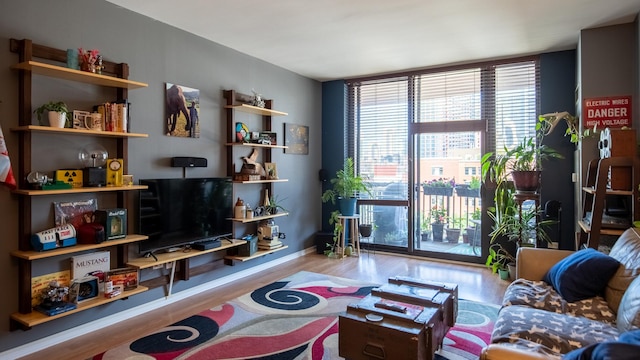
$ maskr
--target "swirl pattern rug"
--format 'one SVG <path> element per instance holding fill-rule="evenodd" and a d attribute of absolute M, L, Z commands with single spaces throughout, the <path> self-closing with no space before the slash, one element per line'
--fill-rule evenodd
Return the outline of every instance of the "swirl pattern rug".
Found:
<path fill-rule="evenodd" d="M 223 359 L 300 360 L 340 359 L 338 352 L 338 316 L 350 304 L 369 294 L 376 284 L 308 272 L 299 272 L 289 277 L 267 285 L 222 305 L 202 312 L 143 337 L 96 355 L 91 359 L 116 360 Z M 460 300 L 456 326 L 449 331 L 442 348 L 436 355 L 435 359 L 477 359 L 480 351 L 489 341 L 499 306 Z"/>

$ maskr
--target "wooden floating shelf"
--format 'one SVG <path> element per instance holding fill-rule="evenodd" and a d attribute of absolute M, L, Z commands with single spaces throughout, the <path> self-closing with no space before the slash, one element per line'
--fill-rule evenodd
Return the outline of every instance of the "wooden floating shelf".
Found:
<path fill-rule="evenodd" d="M 288 113 L 270 109 L 263 108 L 246 104 L 241 104 L 239 105 L 226 105 L 224 108 L 237 110 L 243 112 L 261 115 L 268 116 L 284 116 L 288 115 Z"/>
<path fill-rule="evenodd" d="M 79 312 L 118 300 L 127 298 L 127 297 L 147 291 L 147 287 L 139 285 L 136 289 L 123 292 L 121 295 L 113 298 L 105 298 L 102 294 L 95 298 L 83 301 L 79 304 L 77 308 L 63 313 L 51 316 L 35 311 L 33 311 L 27 314 L 15 313 L 11 315 L 11 319 L 29 328 L 50 321 L 58 319 L 65 316 Z"/>
<path fill-rule="evenodd" d="M 245 240 L 232 239 L 230 240 L 221 240 L 222 242 L 220 247 L 204 250 L 189 249 L 188 251 L 184 251 L 178 250 L 178 251 L 156 254 L 157 261 L 152 257 L 143 257 L 132 260 L 126 263 L 129 266 L 141 269 L 151 268 L 157 265 L 160 265 L 197 256 L 227 249 L 247 243 Z"/>
<path fill-rule="evenodd" d="M 18 132 L 22 131 L 27 132 L 42 132 L 66 134 L 77 135 L 87 135 L 103 137 L 132 138 L 147 138 L 149 134 L 135 133 L 129 133 L 105 131 L 99 131 L 84 129 L 62 128 L 56 128 L 48 126 L 30 125 L 11 128 L 11 131 Z"/>
<path fill-rule="evenodd" d="M 270 179 L 268 180 L 257 180 L 237 181 L 233 181 L 233 183 L 251 184 L 266 183 L 288 182 L 288 179 Z"/>
<path fill-rule="evenodd" d="M 248 223 L 260 221 L 278 217 L 285 216 L 289 215 L 289 213 L 283 212 L 284 213 L 279 213 L 272 215 L 262 216 L 251 218 L 230 218 L 227 220 L 231 220 L 237 222 Z"/>
<path fill-rule="evenodd" d="M 606 191 L 606 195 L 633 195 L 633 191 L 631 190 L 617 190 L 607 189 Z M 582 190 L 587 193 L 591 194 L 595 194 L 596 192 L 595 188 L 593 187 L 583 187 Z"/>
<path fill-rule="evenodd" d="M 33 73 L 61 79 L 74 81 L 103 86 L 119 88 L 134 89 L 148 87 L 148 84 L 116 77 L 88 72 L 64 67 L 36 61 L 22 62 L 12 66 L 12 69 L 29 71 Z"/>
<path fill-rule="evenodd" d="M 40 190 L 20 189 L 11 191 L 16 194 L 33 196 L 52 195 L 62 194 L 81 193 L 105 192 L 122 191 L 140 190 L 144 190 L 149 187 L 145 185 L 131 185 L 129 186 L 116 187 L 114 186 L 97 187 L 75 188 L 68 189 L 50 190 Z"/>
<path fill-rule="evenodd" d="M 283 250 L 289 247 L 285 245 L 283 246 L 275 249 L 267 250 L 259 250 L 253 255 L 245 257 L 241 256 L 225 256 L 224 258 L 227 260 L 238 261 L 243 262 L 255 259 L 263 256 Z"/>
<path fill-rule="evenodd" d="M 84 251 L 104 248 L 141 241 L 148 239 L 148 236 L 144 235 L 130 234 L 126 238 L 106 241 L 98 244 L 81 244 L 44 251 L 20 251 L 18 250 L 10 252 L 12 256 L 18 258 L 32 261 L 33 260 L 48 258 L 56 256 L 72 254 Z"/>
<path fill-rule="evenodd" d="M 605 235 L 610 235 L 617 236 L 621 235 L 624 231 L 623 229 L 603 228 L 600 229 L 600 234 Z M 579 220 L 578 223 L 582 230 L 587 233 L 591 232 L 591 226 L 583 220 Z"/>
<path fill-rule="evenodd" d="M 288 146 L 276 145 L 268 145 L 253 143 L 247 143 L 235 142 L 233 143 L 226 143 L 226 146 L 241 146 L 246 147 L 261 148 L 282 149 L 288 149 Z"/>

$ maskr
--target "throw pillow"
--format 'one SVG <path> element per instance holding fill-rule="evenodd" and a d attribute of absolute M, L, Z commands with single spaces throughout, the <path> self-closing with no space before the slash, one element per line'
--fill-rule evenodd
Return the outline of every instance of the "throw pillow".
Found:
<path fill-rule="evenodd" d="M 556 263 L 547 273 L 543 280 L 549 284 L 568 302 L 573 302 L 593 297 L 602 294 L 609 280 L 617 270 L 619 266 L 619 262 L 616 259 L 590 248 L 578 251 Z"/>
<path fill-rule="evenodd" d="M 616 324 L 618 328 L 619 332 L 627 334 L 628 331 L 640 329 L 640 277 L 638 277 L 630 284 L 621 301 L 618 310 Z"/>
<path fill-rule="evenodd" d="M 640 353 L 640 329 L 622 334 L 617 342 L 608 342 L 593 344 L 589 346 L 569 352 L 562 357 L 563 360 L 605 360 L 609 359 L 624 360 L 637 360 Z"/>

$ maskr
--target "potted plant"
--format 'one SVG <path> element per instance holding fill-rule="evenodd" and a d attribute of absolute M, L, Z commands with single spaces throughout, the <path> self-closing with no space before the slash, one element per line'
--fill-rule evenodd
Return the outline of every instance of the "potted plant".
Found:
<path fill-rule="evenodd" d="M 281 200 L 280 200 L 278 196 L 271 196 L 269 201 L 269 205 L 265 207 L 266 214 L 269 215 L 274 215 L 278 213 L 279 211 L 288 212 L 286 208 L 282 206 L 282 201 L 285 199 Z"/>
<path fill-rule="evenodd" d="M 352 216 L 355 214 L 357 200 L 357 196 L 362 193 L 366 193 L 370 196 L 372 196 L 370 185 L 362 177 L 355 174 L 355 171 L 353 159 L 349 157 L 345 159 L 343 169 L 336 171 L 336 177 L 330 180 L 332 188 L 325 191 L 322 195 L 322 202 L 332 201 L 333 204 L 338 197 L 341 215 Z"/>
<path fill-rule="evenodd" d="M 61 101 L 57 102 L 51 102 L 42 105 L 36 109 L 34 111 L 38 118 L 40 125 L 46 126 L 42 117 L 45 111 L 48 111 L 49 126 L 53 127 L 62 128 L 68 126 L 69 116 L 68 117 L 69 111 L 65 103 Z"/>
<path fill-rule="evenodd" d="M 425 195 L 452 196 L 455 183 L 455 179 L 437 178 L 439 179 L 435 179 L 423 182 L 423 191 Z"/>
<path fill-rule="evenodd" d="M 561 112 L 557 112 L 540 115 L 538 119 L 538 123 L 536 125 L 536 130 L 543 132 L 545 136 L 551 133 L 562 120 L 566 120 L 567 128 L 564 135 L 570 137 L 570 142 L 574 144 L 580 142 L 582 138 L 587 137 L 596 132 L 597 122 L 592 129 L 585 129 L 584 132 L 580 132 L 579 127 L 579 118 L 565 111 Z"/>
<path fill-rule="evenodd" d="M 510 149 L 505 148 L 503 154 L 497 155 L 493 161 L 494 166 L 508 169 L 513 180 L 516 191 L 521 192 L 536 192 L 539 187 L 539 180 L 542 162 L 548 159 L 555 158 L 563 158 L 563 156 L 553 149 L 545 145 L 540 143 L 533 137 L 526 138 L 514 148 Z M 490 154 L 489 152 L 483 158 Z"/>
<path fill-rule="evenodd" d="M 455 189 L 457 196 L 464 197 L 469 197 L 480 198 L 480 187 L 481 183 L 479 177 L 472 177 L 472 178 L 469 184 L 459 184 L 455 185 Z"/>
<path fill-rule="evenodd" d="M 447 240 L 450 243 L 458 243 L 460 236 L 461 231 L 462 219 L 463 218 L 455 216 L 450 220 L 452 220 L 451 225 L 445 229 Z"/>
<path fill-rule="evenodd" d="M 485 266 L 492 270 L 493 273 L 499 273 L 500 279 L 507 280 L 509 277 L 509 272 L 508 263 L 515 263 L 515 258 L 503 247 L 499 244 L 492 244 L 489 248 L 489 254 L 485 263 Z"/>
<path fill-rule="evenodd" d="M 472 224 L 466 228 L 466 240 L 464 236 L 462 240 L 466 243 L 473 242 L 476 236 L 476 231 L 480 231 L 479 227 L 477 223 L 481 218 L 481 212 L 480 208 L 477 208 L 471 213 L 470 218 L 471 220 L 475 220 L 477 222 L 472 222 Z"/>
<path fill-rule="evenodd" d="M 425 214 L 421 214 L 421 241 L 428 241 L 431 234 L 431 224 L 429 220 L 429 217 Z"/>
<path fill-rule="evenodd" d="M 436 207 L 432 208 L 431 214 L 431 218 L 432 222 L 431 224 L 433 240 L 435 242 L 442 242 L 443 238 L 444 226 L 447 220 L 446 212 L 445 209 Z"/>
<path fill-rule="evenodd" d="M 361 236 L 365 238 L 369 238 L 372 234 L 373 230 L 373 224 L 359 224 L 358 227 L 359 232 Z"/>

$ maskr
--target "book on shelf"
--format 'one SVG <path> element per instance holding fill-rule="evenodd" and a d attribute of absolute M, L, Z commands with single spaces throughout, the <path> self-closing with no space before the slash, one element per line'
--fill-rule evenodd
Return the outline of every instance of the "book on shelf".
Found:
<path fill-rule="evenodd" d="M 87 276 L 96 276 L 99 280 L 99 288 L 102 289 L 106 274 L 110 269 L 110 251 L 98 251 L 91 253 L 72 256 L 70 260 L 71 262 L 71 278 L 76 279 L 83 278 Z"/>
<path fill-rule="evenodd" d="M 117 290 L 121 292 L 129 290 L 133 290 L 137 288 L 139 279 L 139 273 L 137 268 L 130 267 L 122 268 L 109 270 L 106 277 L 105 284 L 105 293 L 112 292 L 108 290 L 109 286 L 112 288 L 109 290 Z"/>
<path fill-rule="evenodd" d="M 130 126 L 130 119 L 129 104 L 126 100 L 121 102 L 108 102 L 94 106 L 94 110 L 102 115 L 103 119 L 103 131 L 118 132 L 122 132 L 126 133 L 129 132 Z"/>
<path fill-rule="evenodd" d="M 280 240 L 276 239 L 272 239 L 274 240 L 259 240 L 258 243 L 258 248 L 261 249 L 265 250 L 269 250 L 281 247 L 283 246 L 283 244 Z"/>
<path fill-rule="evenodd" d="M 46 315 L 51 316 L 57 315 L 77 308 L 77 304 L 66 302 L 61 302 L 61 303 L 49 306 L 41 305 L 37 305 L 34 309 Z"/>

